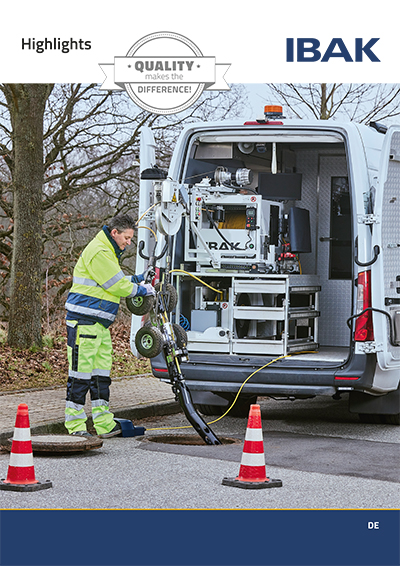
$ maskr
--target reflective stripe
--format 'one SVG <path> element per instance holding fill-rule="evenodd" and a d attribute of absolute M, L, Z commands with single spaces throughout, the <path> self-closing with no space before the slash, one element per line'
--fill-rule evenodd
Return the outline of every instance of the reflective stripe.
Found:
<path fill-rule="evenodd" d="M 115 275 L 103 284 L 101 286 L 105 289 L 107 290 L 108 289 L 120 280 L 124 278 L 125 276 L 123 272 L 121 271 Z"/>
<path fill-rule="evenodd" d="M 66 306 L 67 310 L 73 312 L 94 316 L 107 320 L 114 321 L 116 316 L 116 314 L 106 312 L 99 309 L 95 309 L 72 304 L 67 301 Z"/>
<path fill-rule="evenodd" d="M 66 410 L 65 417 L 65 422 L 67 422 L 77 420 L 86 420 L 87 418 L 85 412 L 78 414 L 69 414 Z"/>
<path fill-rule="evenodd" d="M 96 411 L 92 411 L 92 415 L 93 421 L 95 421 L 99 419 L 99 418 L 104 416 L 105 415 L 109 415 L 113 414 L 109 411 L 107 410 L 99 412 Z"/>
<path fill-rule="evenodd" d="M 263 441 L 263 433 L 261 428 L 254 429 L 250 428 L 247 428 L 245 438 L 246 441 Z"/>
<path fill-rule="evenodd" d="M 68 373 L 69 377 L 74 378 L 83 379 L 87 380 L 97 376 L 100 377 L 109 377 L 110 375 L 110 370 L 106 370 L 96 369 L 90 373 L 86 372 L 82 372 L 70 370 L 69 371 Z"/>
<path fill-rule="evenodd" d="M 71 409 L 79 412 L 83 410 L 84 406 L 80 404 L 72 402 L 73 401 L 66 401 L 66 409 Z M 70 414 L 72 414 L 71 412 Z"/>
<path fill-rule="evenodd" d="M 78 277 L 74 276 L 73 279 L 73 283 L 75 284 L 79 284 L 89 286 L 97 287 L 98 285 L 95 281 L 91 279 Z"/>
<path fill-rule="evenodd" d="M 109 407 L 109 402 L 108 402 L 103 399 L 98 399 L 96 400 L 92 400 L 91 402 L 92 408 L 97 407 Z"/>
<path fill-rule="evenodd" d="M 68 375 L 72 378 L 76 378 L 80 379 L 89 380 L 91 379 L 92 375 L 91 373 L 79 372 L 77 371 L 69 370 Z"/>
<path fill-rule="evenodd" d="M 29 467 L 33 466 L 33 456 L 32 452 L 28 454 L 18 454 L 11 452 L 10 457 L 9 465 L 15 467 Z"/>
<path fill-rule="evenodd" d="M 265 466 L 265 457 L 264 453 L 260 454 L 252 453 L 247 453 L 243 452 L 241 461 L 241 465 L 250 466 Z"/>
<path fill-rule="evenodd" d="M 13 440 L 20 441 L 27 441 L 31 440 L 30 428 L 14 428 Z"/>
<path fill-rule="evenodd" d="M 104 377 L 109 377 L 110 375 L 110 370 L 100 369 L 93 369 L 92 374 L 93 377 L 99 376 Z"/>

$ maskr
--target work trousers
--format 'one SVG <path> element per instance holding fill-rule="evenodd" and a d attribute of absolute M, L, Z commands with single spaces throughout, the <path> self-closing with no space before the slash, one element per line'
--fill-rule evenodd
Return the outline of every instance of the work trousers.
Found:
<path fill-rule="evenodd" d="M 65 425 L 69 433 L 86 430 L 87 417 L 84 408 L 88 391 L 90 391 L 93 423 L 97 434 L 103 434 L 111 431 L 115 425 L 112 414 L 109 409 L 109 387 L 111 383 L 110 374 L 112 363 L 112 347 L 110 331 L 99 323 L 81 325 L 76 321 L 67 320 L 67 348 L 69 367 L 65 413 Z"/>

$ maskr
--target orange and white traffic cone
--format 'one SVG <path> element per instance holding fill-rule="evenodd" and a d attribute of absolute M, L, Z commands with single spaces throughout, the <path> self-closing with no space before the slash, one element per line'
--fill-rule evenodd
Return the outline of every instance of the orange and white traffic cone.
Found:
<path fill-rule="evenodd" d="M 282 480 L 271 479 L 266 477 L 266 471 L 262 429 L 260 405 L 251 405 L 249 415 L 239 474 L 236 478 L 223 478 L 222 483 L 223 485 L 249 489 L 259 489 L 277 487 L 282 487 Z"/>
<path fill-rule="evenodd" d="M 52 487 L 52 483 L 47 479 L 44 483 L 37 481 L 35 477 L 29 418 L 28 407 L 25 403 L 18 406 L 13 438 L 7 478 L 0 480 L 0 489 L 4 490 L 21 491 L 34 491 Z"/>

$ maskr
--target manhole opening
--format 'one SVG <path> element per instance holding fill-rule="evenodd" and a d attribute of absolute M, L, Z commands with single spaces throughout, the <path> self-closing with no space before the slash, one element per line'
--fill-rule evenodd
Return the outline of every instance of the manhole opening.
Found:
<path fill-rule="evenodd" d="M 163 444 L 188 445 L 204 446 L 208 446 L 202 438 L 198 435 L 159 435 L 157 436 L 147 437 L 147 441 Z M 218 436 L 218 437 L 222 444 L 236 444 L 241 442 L 240 440 L 235 438 L 225 437 Z"/>

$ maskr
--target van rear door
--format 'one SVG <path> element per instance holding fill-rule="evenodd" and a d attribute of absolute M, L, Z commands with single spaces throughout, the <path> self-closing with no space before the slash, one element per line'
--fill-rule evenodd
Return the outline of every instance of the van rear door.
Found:
<path fill-rule="evenodd" d="M 145 218 L 141 218 L 151 206 L 153 190 L 153 182 L 150 180 L 140 180 L 139 203 L 138 215 L 137 242 L 143 240 L 145 243 L 144 249 L 147 256 L 149 254 L 150 236 L 150 231 L 146 228 L 142 226 L 148 227 L 149 221 Z M 149 127 L 142 126 L 140 136 L 140 174 L 146 169 L 150 168 L 155 165 L 156 161 L 155 153 L 156 147 L 153 133 Z M 133 354 L 138 355 L 134 341 L 136 333 L 142 325 L 142 321 L 140 316 L 132 315 L 130 343 Z M 137 253 L 136 258 L 136 266 L 135 273 L 139 274 L 144 272 L 147 266 L 144 259 Z"/>
<path fill-rule="evenodd" d="M 371 306 L 384 312 L 373 311 L 373 324 L 378 363 L 382 370 L 400 367 L 400 219 L 400 128 L 396 126 L 390 126 L 386 133 L 383 145 L 377 183 L 374 208 L 371 216 L 372 228 L 372 246 L 375 252 L 379 251 L 376 261 L 371 265 Z M 398 347 L 392 344 L 399 342 Z M 396 334 L 396 325 L 398 330 Z"/>

